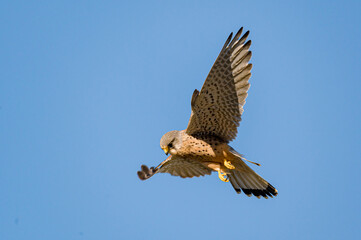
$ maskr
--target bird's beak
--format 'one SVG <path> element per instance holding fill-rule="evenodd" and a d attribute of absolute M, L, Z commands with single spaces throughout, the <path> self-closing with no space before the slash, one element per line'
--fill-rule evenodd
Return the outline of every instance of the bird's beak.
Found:
<path fill-rule="evenodd" d="M 168 155 L 169 149 L 167 145 L 166 147 L 162 148 L 166 155 Z"/>

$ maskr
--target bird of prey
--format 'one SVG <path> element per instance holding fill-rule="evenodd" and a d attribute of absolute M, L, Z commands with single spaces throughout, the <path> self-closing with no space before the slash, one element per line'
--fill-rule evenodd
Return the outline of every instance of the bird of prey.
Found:
<path fill-rule="evenodd" d="M 238 126 L 241 120 L 243 109 L 250 85 L 249 80 L 251 76 L 252 65 L 250 61 L 252 53 L 249 49 L 251 45 L 251 40 L 246 41 L 249 31 L 242 35 L 242 27 L 232 39 L 233 32 L 230 34 L 208 75 L 201 90 L 195 90 L 191 99 L 191 116 L 187 128 L 180 131 L 175 130 L 166 133 L 160 140 L 160 146 L 169 157 L 157 166 L 149 168 L 143 164 L 137 176 L 142 180 L 146 180 L 156 173 L 167 173 L 184 178 L 189 178 L 209 175 L 214 171 L 218 172 L 219 178 L 225 182 L 230 182 L 237 193 L 243 192 L 248 196 L 262 197 L 266 198 L 276 196 L 278 192 L 274 187 L 256 173 L 245 163 L 246 159 L 228 144 L 236 138 Z M 259 164 L 249 161 L 257 165 Z"/>

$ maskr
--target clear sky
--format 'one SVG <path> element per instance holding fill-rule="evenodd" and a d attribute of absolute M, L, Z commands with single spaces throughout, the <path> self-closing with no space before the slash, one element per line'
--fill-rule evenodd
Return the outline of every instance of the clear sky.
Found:
<path fill-rule="evenodd" d="M 143 239 L 358 239 L 361 234 L 361 126 L 361 25 L 361 1 L 228 1 L 3 1 L 0 10 L 0 240 Z M 279 190 L 279 196 L 268 200 L 236 194 L 231 185 L 220 181 L 216 174 L 202 178 L 184 179 L 160 173 L 142 183 L 136 174 L 141 164 L 156 165 L 166 158 L 159 146 L 160 137 L 167 131 L 185 129 L 190 115 L 190 98 L 195 88 L 200 89 L 213 63 L 230 32 L 238 30 L 242 26 L 251 31 L 253 58 L 251 85 L 238 137 L 231 145 L 249 159 L 261 163 L 261 167 L 251 166 Z"/>

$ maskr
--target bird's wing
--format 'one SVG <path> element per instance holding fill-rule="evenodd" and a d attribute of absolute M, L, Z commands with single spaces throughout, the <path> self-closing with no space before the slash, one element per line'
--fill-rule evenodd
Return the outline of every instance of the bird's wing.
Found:
<path fill-rule="evenodd" d="M 246 42 L 249 32 L 248 30 L 242 37 L 242 27 L 232 40 L 232 32 L 224 45 L 221 51 L 209 73 L 200 92 L 197 90 L 194 91 L 191 102 L 192 111 L 186 132 L 192 135 L 214 135 L 219 137 L 228 142 L 234 140 L 237 134 L 237 128 L 241 119 L 245 102 L 250 85 L 248 81 L 250 79 L 252 66 L 249 62 L 251 58 L 252 54 L 249 50 L 251 44 L 250 40 Z"/>
<path fill-rule="evenodd" d="M 141 171 L 138 171 L 138 175 L 141 180 L 146 180 L 152 176 L 156 173 L 169 173 L 174 176 L 179 176 L 183 178 L 189 178 L 202 176 L 211 174 L 212 170 L 206 167 L 197 161 L 192 159 L 171 155 L 164 161 L 155 168 L 153 167 L 149 168 L 143 164 L 141 167 Z"/>

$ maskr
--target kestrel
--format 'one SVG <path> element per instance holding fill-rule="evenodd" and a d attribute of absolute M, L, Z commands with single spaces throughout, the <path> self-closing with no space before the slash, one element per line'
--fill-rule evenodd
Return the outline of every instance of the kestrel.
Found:
<path fill-rule="evenodd" d="M 149 168 L 143 164 L 137 174 L 141 180 L 145 180 L 157 173 L 167 173 L 184 178 L 189 178 L 209 175 L 214 171 L 218 172 L 219 178 L 225 182 L 230 182 L 238 195 L 242 191 L 248 196 L 254 195 L 258 198 L 262 197 L 266 198 L 275 196 L 279 193 L 275 188 L 251 169 L 244 161 L 248 161 L 228 144 L 236 138 L 237 132 L 243 109 L 250 85 L 249 81 L 251 74 L 252 65 L 250 61 L 252 53 L 249 49 L 251 45 L 251 40 L 246 41 L 249 31 L 242 36 L 242 27 L 232 39 L 233 32 L 230 34 L 208 75 L 200 92 L 196 88 L 191 99 L 191 116 L 186 130 L 168 132 L 160 139 L 160 145 L 166 154 L 171 154 L 168 158 L 157 166 Z"/>

